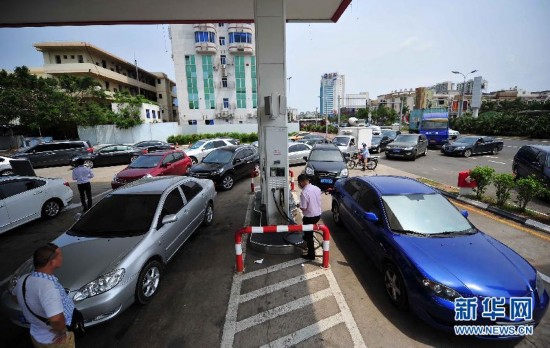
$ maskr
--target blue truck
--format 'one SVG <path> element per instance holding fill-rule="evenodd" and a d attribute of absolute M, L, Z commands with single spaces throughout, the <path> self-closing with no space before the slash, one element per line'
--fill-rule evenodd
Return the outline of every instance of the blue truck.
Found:
<path fill-rule="evenodd" d="M 442 145 L 449 141 L 449 120 L 447 108 L 439 108 L 435 109 L 431 109 L 414 109 L 411 113 L 409 119 L 409 133 L 416 133 L 425 134 L 428 140 L 430 146 Z"/>

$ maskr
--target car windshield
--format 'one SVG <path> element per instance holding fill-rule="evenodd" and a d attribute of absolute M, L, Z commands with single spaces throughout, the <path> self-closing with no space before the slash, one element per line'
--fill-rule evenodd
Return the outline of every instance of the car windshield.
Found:
<path fill-rule="evenodd" d="M 349 139 L 349 137 L 338 137 L 338 136 L 334 138 L 332 142 L 336 145 L 339 146 L 347 146 Z"/>
<path fill-rule="evenodd" d="M 390 130 L 382 130 L 382 135 L 388 136 L 391 140 L 391 138 L 395 138 L 397 136 L 396 131 Z"/>
<path fill-rule="evenodd" d="M 160 194 L 142 195 L 128 195 L 114 194 L 106 197 L 93 206 L 89 212 L 83 215 L 68 233 L 70 235 L 82 237 L 97 237 L 102 238 L 123 237 L 127 237 L 144 234 L 150 229 L 156 209 L 160 199 Z"/>
<path fill-rule="evenodd" d="M 449 201 L 439 194 L 410 194 L 408 195 L 386 195 L 382 196 L 390 227 L 394 232 L 412 232 L 416 234 L 431 235 L 444 234 L 449 235 L 462 233 L 472 233 L 476 231 L 470 223 Z"/>
<path fill-rule="evenodd" d="M 204 140 L 200 140 L 196 142 L 189 147 L 189 149 L 197 149 L 201 147 L 202 145 L 206 143 L 206 141 Z"/>
<path fill-rule="evenodd" d="M 416 144 L 418 140 L 418 136 L 416 135 L 399 135 L 395 140 L 396 143 L 405 143 Z"/>
<path fill-rule="evenodd" d="M 382 139 L 382 137 L 380 136 L 373 136 L 371 142 L 374 145 L 380 144 L 380 143 Z"/>
<path fill-rule="evenodd" d="M 140 156 L 129 165 L 129 168 L 153 168 L 158 166 L 163 157 L 162 155 L 148 155 L 144 156 Z"/>
<path fill-rule="evenodd" d="M 475 137 L 463 137 L 455 140 L 454 144 L 462 143 L 463 144 L 473 144 L 479 139 Z"/>
<path fill-rule="evenodd" d="M 309 161 L 333 162 L 342 162 L 343 160 L 342 154 L 339 150 L 335 149 L 325 150 L 315 149 L 313 150 L 312 150 L 310 154 Z"/>
<path fill-rule="evenodd" d="M 207 155 L 203 160 L 203 163 L 221 163 L 225 164 L 230 162 L 232 157 L 234 153 L 230 151 L 224 150 L 215 150 Z"/>
<path fill-rule="evenodd" d="M 434 119 L 432 120 L 426 120 L 422 121 L 422 126 L 421 126 L 423 130 L 438 129 L 447 129 L 448 127 L 448 120 L 438 120 Z"/>

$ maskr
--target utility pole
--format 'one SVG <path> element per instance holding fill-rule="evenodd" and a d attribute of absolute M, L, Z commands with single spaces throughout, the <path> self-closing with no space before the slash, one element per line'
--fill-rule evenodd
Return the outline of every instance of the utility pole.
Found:
<path fill-rule="evenodd" d="M 341 96 L 338 96 L 338 127 L 340 127 L 340 115 L 341 111 L 340 102 Z"/>
<path fill-rule="evenodd" d="M 139 81 L 140 83 L 139 77 L 139 73 L 137 61 L 138 60 L 134 59 L 135 61 L 136 75 L 136 79 L 138 82 L 138 95 L 140 94 L 140 90 Z M 135 59 L 135 54 L 134 57 Z"/>
<path fill-rule="evenodd" d="M 462 115 L 463 109 L 464 95 L 465 89 L 465 85 L 466 77 L 471 74 L 476 72 L 479 70 L 474 70 L 469 73 L 465 75 L 463 73 L 456 71 L 452 71 L 453 74 L 459 74 L 463 76 L 463 83 L 460 102 L 458 113 L 458 117 L 461 117 Z"/>

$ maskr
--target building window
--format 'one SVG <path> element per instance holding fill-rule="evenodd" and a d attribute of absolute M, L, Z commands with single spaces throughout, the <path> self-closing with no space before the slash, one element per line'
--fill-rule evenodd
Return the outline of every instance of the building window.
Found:
<path fill-rule="evenodd" d="M 220 37 L 219 40 L 219 45 L 221 46 L 225 46 L 225 37 Z"/>
<path fill-rule="evenodd" d="M 56 64 L 61 64 L 61 57 L 60 55 L 57 55 L 55 56 Z"/>
<path fill-rule="evenodd" d="M 162 99 L 162 94 L 159 93 L 158 96 L 159 99 Z"/>
<path fill-rule="evenodd" d="M 229 107 L 229 98 L 223 98 L 223 107 L 224 109 L 228 109 Z"/>
<path fill-rule="evenodd" d="M 212 60 L 213 62 L 212 56 L 207 55 L 203 55 L 202 58 L 203 82 L 204 84 L 204 91 L 205 109 L 215 109 L 215 105 L 214 82 L 213 67 Z"/>
<path fill-rule="evenodd" d="M 218 23 L 219 28 L 220 27 L 224 27 L 224 23 Z"/>
<path fill-rule="evenodd" d="M 64 55 L 63 58 L 66 59 L 67 59 L 67 55 Z"/>
<path fill-rule="evenodd" d="M 228 82 L 227 77 L 222 77 L 222 87 L 227 88 L 228 86 Z"/>
<path fill-rule="evenodd" d="M 220 58 L 220 63 L 224 65 L 226 64 L 226 55 L 221 55 Z"/>
<path fill-rule="evenodd" d="M 82 55 L 78 55 L 78 61 L 79 63 L 83 63 L 84 61 L 83 60 L 83 56 Z"/>
<path fill-rule="evenodd" d="M 235 76 L 236 90 L 237 108 L 241 109 L 242 108 L 246 108 L 246 94 L 245 71 L 245 67 L 244 56 L 235 56 Z"/>
<path fill-rule="evenodd" d="M 188 101 L 189 109 L 199 109 L 199 101 L 198 92 L 197 77 L 195 61 L 195 55 L 185 55 L 185 67 L 187 87 L 188 97 Z"/>
<path fill-rule="evenodd" d="M 156 119 L 156 111 L 154 110 L 152 110 L 152 118 L 155 119 Z"/>
<path fill-rule="evenodd" d="M 257 80 L 256 65 L 256 61 L 255 57 L 251 57 L 251 73 L 252 93 L 252 100 L 253 108 L 257 108 Z"/>
<path fill-rule="evenodd" d="M 148 118 L 149 120 L 150 116 L 150 110 L 148 109 L 146 109 L 146 118 Z"/>
<path fill-rule="evenodd" d="M 197 43 L 206 42 L 215 43 L 216 34 L 212 32 L 206 32 L 198 31 L 196 32 L 195 33 L 195 42 Z"/>
<path fill-rule="evenodd" d="M 73 55 L 71 55 L 71 59 L 75 59 L 75 56 Z"/>
<path fill-rule="evenodd" d="M 161 80 L 159 79 L 157 79 L 157 84 L 161 84 Z"/>
<path fill-rule="evenodd" d="M 109 89 L 110 91 L 109 87 L 110 89 L 109 81 L 105 81 L 106 90 L 108 91 Z"/>
<path fill-rule="evenodd" d="M 229 34 L 229 43 L 252 43 L 252 35 L 251 33 L 239 32 L 232 32 L 230 33 Z"/>

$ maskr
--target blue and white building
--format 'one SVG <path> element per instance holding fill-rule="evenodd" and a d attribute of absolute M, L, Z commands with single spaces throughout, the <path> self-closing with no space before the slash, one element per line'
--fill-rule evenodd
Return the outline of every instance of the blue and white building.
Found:
<path fill-rule="evenodd" d="M 340 98 L 340 107 L 344 106 L 345 86 L 345 76 L 337 73 L 326 73 L 321 76 L 320 89 L 320 104 L 319 109 L 321 115 L 333 116 L 338 114 L 338 101 Z"/>

